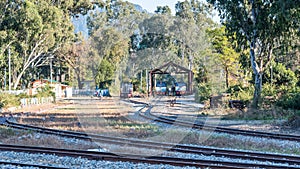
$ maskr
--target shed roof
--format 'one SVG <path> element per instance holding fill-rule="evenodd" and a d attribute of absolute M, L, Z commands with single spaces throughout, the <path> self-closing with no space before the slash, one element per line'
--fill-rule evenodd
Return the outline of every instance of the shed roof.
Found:
<path fill-rule="evenodd" d="M 149 72 L 156 74 L 170 74 L 172 72 L 179 74 L 188 73 L 192 71 L 188 69 L 179 65 L 174 63 L 174 62 L 171 61 L 157 68 L 155 68 Z"/>

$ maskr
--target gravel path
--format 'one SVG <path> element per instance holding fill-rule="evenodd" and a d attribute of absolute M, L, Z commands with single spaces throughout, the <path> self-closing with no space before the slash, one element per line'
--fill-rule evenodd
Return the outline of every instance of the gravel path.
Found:
<path fill-rule="evenodd" d="M 98 168 L 105 169 L 112 169 L 110 168 L 119 169 L 146 169 L 144 168 L 151 169 L 179 169 L 182 167 L 177 167 L 169 165 L 153 165 L 142 163 L 137 164 L 128 162 L 117 162 L 103 161 L 89 160 L 82 158 L 62 157 L 53 155 L 39 154 L 17 153 L 4 151 L 6 152 L 0 152 L 0 159 L 3 161 L 16 162 L 28 164 L 35 164 L 51 166 L 60 167 L 65 167 L 75 169 L 94 169 Z M 0 165 L 0 169 L 5 168 L 13 169 L 12 168 L 28 169 L 32 169 L 35 167 L 20 167 L 8 165 Z M 196 167 L 184 167 L 187 169 L 193 169 Z"/>

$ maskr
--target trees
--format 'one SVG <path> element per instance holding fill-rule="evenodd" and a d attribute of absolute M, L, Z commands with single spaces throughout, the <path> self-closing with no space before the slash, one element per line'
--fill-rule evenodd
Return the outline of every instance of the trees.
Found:
<path fill-rule="evenodd" d="M 126 63 L 129 55 L 129 45 L 130 37 L 138 28 L 139 23 L 143 21 L 145 13 L 137 11 L 131 3 L 122 1 L 110 0 L 104 3 L 102 7 L 105 10 L 101 11 L 98 11 L 90 15 L 88 19 L 88 24 L 90 36 L 90 40 L 92 45 L 91 53 L 90 53 L 96 62 L 93 66 L 93 75 L 94 75 L 96 84 L 102 86 L 107 86 L 107 82 L 122 76 L 118 74 L 124 74 L 123 65 L 121 67 L 121 63 Z"/>
<path fill-rule="evenodd" d="M 226 88 L 228 88 L 230 84 L 229 83 L 229 77 L 230 75 L 237 76 L 238 74 L 239 64 L 238 59 L 239 61 L 239 53 L 237 53 L 234 49 L 234 42 L 230 41 L 228 37 L 226 36 L 225 32 L 225 28 L 223 25 L 223 27 L 212 29 L 207 30 L 211 43 L 212 43 L 213 51 L 217 56 L 217 60 L 222 63 L 223 68 L 225 71 L 226 84 Z"/>
<path fill-rule="evenodd" d="M 171 15 L 171 10 L 169 6 L 158 6 L 156 10 L 155 9 L 155 13 L 160 14 L 164 14 Z"/>
<path fill-rule="evenodd" d="M 100 84 L 107 80 L 108 79 L 113 79 L 112 74 L 110 73 L 105 73 L 105 75 L 110 75 L 104 78 L 104 77 L 100 74 L 104 72 L 101 70 L 110 70 L 107 72 L 119 70 L 119 66 L 122 60 L 123 60 L 128 56 L 129 42 L 129 38 L 125 37 L 124 36 L 124 35 L 113 28 L 108 28 L 106 29 L 100 29 L 96 30 L 93 34 L 93 37 L 91 37 L 91 42 L 92 46 L 95 50 L 94 54 L 98 61 L 98 63 L 96 63 L 96 67 L 97 72 L 94 72 L 94 77 L 99 77 L 97 78 L 96 79 L 96 84 Z"/>
<path fill-rule="evenodd" d="M 12 55 L 16 58 L 13 64 L 15 70 L 14 83 L 14 88 L 17 88 L 22 77 L 24 77 L 24 74 L 29 75 L 33 68 L 36 68 L 47 63 L 47 58 L 54 57 L 58 49 L 62 47 L 64 43 L 71 40 L 74 36 L 72 24 L 70 20 L 70 15 L 74 15 L 78 12 L 86 12 L 87 8 L 91 7 L 91 2 L 87 0 L 75 2 L 70 0 L 62 2 L 60 1 L 54 1 L 42 0 L 38 1 L 28 0 L 24 1 L 18 0 L 11 1 L 1 2 L 4 7 L 0 9 L 2 15 L 0 19 L 1 24 L 0 27 L 1 41 L 5 42 L 2 49 L 2 42 L 1 45 L 0 56 L 3 56 L 9 45 L 11 47 Z"/>
<path fill-rule="evenodd" d="M 74 43 L 70 43 L 60 50 L 59 53 L 60 60 L 68 64 L 74 71 L 76 76 L 78 86 L 79 90 L 83 88 L 82 81 L 88 78 L 88 67 L 92 62 L 91 63 L 92 60 L 89 55 L 89 43 L 82 38 Z"/>
<path fill-rule="evenodd" d="M 299 21 L 300 5 L 298 2 L 291 0 L 284 1 L 280 0 L 276 1 L 252 0 L 237 0 L 233 1 L 221 0 L 206 0 L 210 3 L 218 10 L 223 23 L 231 34 L 235 34 L 240 47 L 246 48 L 250 48 L 250 60 L 255 80 L 254 84 L 255 88 L 253 103 L 253 107 L 258 107 L 259 101 L 261 97 L 262 83 L 262 77 L 265 70 L 269 65 L 274 56 L 273 55 L 273 50 L 280 47 L 283 45 L 287 45 L 292 41 L 293 37 L 299 35 Z"/>
<path fill-rule="evenodd" d="M 171 34 L 177 39 L 181 40 L 182 44 L 189 48 L 185 49 L 184 47 L 180 52 L 181 57 L 183 62 L 188 62 L 189 66 L 192 67 L 191 63 L 202 62 L 203 56 L 203 52 L 209 47 L 209 43 L 206 39 L 206 34 L 205 30 L 209 27 L 214 25 L 212 20 L 208 16 L 210 13 L 210 9 L 203 3 L 197 0 L 192 0 L 188 1 L 186 0 L 182 2 L 178 2 L 175 6 L 176 13 L 176 17 L 173 21 L 173 23 L 170 29 Z M 194 70 L 198 70 L 197 64 L 194 64 Z M 184 57 L 186 60 L 184 61 Z"/>

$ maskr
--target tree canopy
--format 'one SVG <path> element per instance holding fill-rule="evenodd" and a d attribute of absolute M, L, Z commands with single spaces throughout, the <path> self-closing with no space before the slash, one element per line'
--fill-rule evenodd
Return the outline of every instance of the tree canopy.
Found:
<path fill-rule="evenodd" d="M 10 47 L 11 53 L 14 58 L 13 65 L 14 70 L 13 79 L 15 90 L 24 76 L 29 76 L 32 69 L 41 66 L 47 62 L 47 58 L 54 57 L 58 49 L 62 47 L 64 43 L 68 42 L 74 38 L 73 27 L 72 23 L 70 21 L 70 15 L 74 15 L 78 12 L 86 12 L 92 5 L 89 0 L 79 1 L 63 1 L 65 2 L 44 0 L 38 1 L 33 1 L 29 0 L 23 1 L 15 0 L 17 1 L 11 1 L 1 2 L 5 8 L 0 10 L 2 14 L 1 19 L 0 32 L 5 36 L 1 36 L 1 42 L 4 42 L 1 52 L 2 57 L 6 51 L 7 53 L 7 48 Z"/>
<path fill-rule="evenodd" d="M 273 58 L 273 50 L 279 48 L 288 46 L 295 36 L 299 35 L 300 4 L 296 1 L 290 0 L 284 1 L 280 0 L 276 1 L 254 0 L 238 0 L 234 1 L 220 0 L 206 0 L 210 3 L 219 11 L 219 15 L 222 20 L 222 23 L 231 34 L 236 36 L 239 46 L 243 48 L 250 48 L 250 57 L 253 73 L 255 76 L 255 89 L 253 106 L 257 107 L 261 96 L 262 82 L 262 76 L 265 70 L 269 65 Z"/>

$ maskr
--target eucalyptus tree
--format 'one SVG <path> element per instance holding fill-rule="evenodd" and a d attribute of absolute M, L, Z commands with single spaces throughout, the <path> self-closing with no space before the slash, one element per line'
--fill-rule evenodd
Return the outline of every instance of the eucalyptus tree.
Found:
<path fill-rule="evenodd" d="M 186 67 L 190 67 L 193 71 L 197 70 L 198 65 L 192 66 L 195 60 L 199 60 L 200 55 L 209 47 L 209 43 L 206 39 L 206 34 L 205 29 L 213 22 L 206 16 L 206 7 L 198 1 L 185 1 L 176 3 L 176 16 L 172 16 L 167 6 L 164 7 L 158 6 L 155 14 L 150 17 L 145 19 L 139 26 L 139 32 L 138 32 L 131 36 L 131 48 L 133 52 L 133 56 L 132 60 L 141 60 L 141 67 L 135 66 L 135 69 L 142 69 L 145 63 L 147 70 L 154 65 L 162 64 L 161 61 L 167 62 L 172 60 Z M 159 57 L 162 53 L 168 55 L 164 58 Z M 201 15 L 204 19 L 199 19 Z"/>
<path fill-rule="evenodd" d="M 235 51 L 234 46 L 235 48 L 234 42 L 229 39 L 233 37 L 230 37 L 226 36 L 225 27 L 223 26 L 221 27 L 207 30 L 210 40 L 212 44 L 213 52 L 217 55 L 216 58 L 217 58 L 216 62 L 221 62 L 221 66 L 222 64 L 224 71 L 225 69 L 226 88 L 228 88 L 230 84 L 230 76 L 238 77 L 239 63 L 239 58 L 240 54 Z"/>
<path fill-rule="evenodd" d="M 186 0 L 181 2 L 179 1 L 177 2 L 175 6 L 176 13 L 175 15 L 180 18 L 181 18 L 186 21 L 195 23 L 199 26 L 210 26 L 214 23 L 213 22 L 209 16 L 211 16 L 212 12 L 212 10 L 210 6 L 198 0 Z"/>
<path fill-rule="evenodd" d="M 176 16 L 170 29 L 169 29 L 171 33 L 175 38 L 180 40 L 182 45 L 188 46 L 188 48 L 181 47 L 180 54 L 182 58 L 183 64 L 187 65 L 189 63 L 195 74 L 197 74 L 198 68 L 201 62 L 205 62 L 204 56 L 206 55 L 205 51 L 209 48 L 210 44 L 207 40 L 206 33 L 206 29 L 215 26 L 215 24 L 209 16 L 210 12 L 210 8 L 205 4 L 197 0 L 186 0 L 182 2 L 178 2 L 175 6 Z"/>
<path fill-rule="evenodd" d="M 76 77 L 78 88 L 81 89 L 83 88 L 83 84 L 82 81 L 86 80 L 89 76 L 90 72 L 88 68 L 89 64 L 94 61 L 93 60 L 89 54 L 89 49 L 90 45 L 87 40 L 86 40 L 80 36 L 78 36 L 78 38 L 75 43 L 68 43 L 68 45 L 65 45 L 63 49 L 59 50 L 59 56 L 60 60 L 64 62 L 70 66 L 74 71 Z"/>
<path fill-rule="evenodd" d="M 156 14 L 164 14 L 171 15 L 171 10 L 169 6 L 157 6 L 157 9 L 155 11 Z"/>
<path fill-rule="evenodd" d="M 57 50 L 62 47 L 64 43 L 74 38 L 73 26 L 70 20 L 71 16 L 78 12 L 85 12 L 85 9 L 91 7 L 91 2 L 87 0 L 81 1 L 79 2 L 70 0 L 62 1 L 39 0 L 41 1 L 28 0 L 24 1 L 18 0 L 7 1 L 2 5 L 6 7 L 0 11 L 4 13 L 0 20 L 1 22 L 0 28 L 1 34 L 6 35 L 1 38 L 5 37 L 7 45 L 11 46 L 13 55 L 18 58 L 13 62 L 16 76 L 14 80 L 14 87 L 16 89 L 25 73 L 31 73 L 30 68 L 35 68 L 46 63 L 47 58 L 54 57 Z M 5 49 L 0 51 L 3 53 Z"/>
<path fill-rule="evenodd" d="M 145 16 L 146 15 L 147 15 L 145 12 L 141 11 L 137 11 L 135 7 L 132 3 L 126 1 L 118 0 L 107 0 L 104 7 L 107 15 L 107 21 L 109 25 L 115 27 L 119 31 L 121 31 L 124 35 L 128 37 L 137 29 L 139 22 L 141 22 Z"/>
<path fill-rule="evenodd" d="M 253 107 L 258 107 L 261 96 L 262 84 L 262 77 L 265 70 L 269 65 L 274 56 L 273 55 L 273 50 L 280 47 L 283 45 L 288 45 L 289 43 L 294 37 L 299 35 L 299 23 L 300 4 L 298 1 L 290 0 L 279 0 L 275 1 L 267 0 L 236 0 L 232 1 L 222 0 L 206 0 L 210 3 L 219 11 L 219 15 L 222 20 L 222 22 L 226 27 L 230 33 L 235 34 L 240 46 L 250 48 L 250 57 L 249 61 L 251 62 L 253 73 L 255 77 L 255 83 L 254 81 L 255 89 L 253 103 Z"/>
<path fill-rule="evenodd" d="M 1 8 L 0 9 L 0 76 L 1 80 L 0 81 L 2 82 L 1 86 L 4 86 L 6 82 L 8 69 L 8 59 L 9 61 L 8 55 L 11 54 L 11 60 L 14 60 L 16 56 L 14 52 L 13 54 L 14 48 L 12 44 L 17 41 L 16 34 L 17 36 L 17 31 L 11 29 L 9 28 L 13 27 L 17 25 L 17 16 L 20 10 L 18 3 L 18 1 L 15 2 L 17 3 L 5 1 L 1 1 L 0 4 Z"/>
<path fill-rule="evenodd" d="M 129 49 L 129 45 L 130 37 L 133 33 L 137 31 L 139 23 L 148 15 L 142 11 L 137 11 L 133 4 L 120 0 L 109 0 L 105 2 L 100 10 L 91 13 L 88 19 L 88 25 L 90 37 L 91 44 L 93 44 L 90 53 L 94 57 L 95 61 L 92 67 L 94 74 L 95 79 L 97 84 L 100 85 L 104 84 L 104 81 L 111 81 L 111 79 L 115 78 L 115 80 L 123 74 L 124 65 L 120 65 L 128 63 Z M 107 73 L 105 77 L 103 75 L 104 72 L 101 70 L 113 70 L 114 74 Z"/>
<path fill-rule="evenodd" d="M 129 42 L 129 38 L 125 37 L 121 32 L 112 27 L 109 28 L 96 30 L 90 40 L 91 40 L 92 47 L 94 50 L 93 54 L 92 52 L 93 57 L 96 57 L 98 61 L 96 69 L 99 70 L 103 69 L 107 70 L 111 70 L 111 67 L 115 73 L 119 68 L 121 61 L 128 57 Z M 102 77 L 100 78 L 96 78 L 96 83 L 99 84 L 103 82 L 102 80 L 110 80 L 113 79 L 112 75 L 108 76 L 107 76 L 103 79 Z M 100 74 L 104 72 L 98 71 L 93 75 L 96 77 L 100 77 L 99 73 Z M 110 63 L 108 64 L 103 64 L 105 63 Z M 103 63 L 101 62 L 106 61 Z"/>
<path fill-rule="evenodd" d="M 152 68 L 157 67 L 171 60 L 176 62 L 178 57 L 177 56 L 178 46 L 175 42 L 174 36 L 171 36 L 169 29 L 173 22 L 174 16 L 172 16 L 168 6 L 162 7 L 158 6 L 155 14 L 144 19 L 139 25 L 139 30 L 134 33 L 131 37 L 131 41 L 130 50 L 131 54 L 129 60 L 129 65 L 128 69 L 132 72 L 136 73 L 142 71 L 146 69 L 149 70 Z M 133 64 L 136 66 L 131 66 Z"/>

